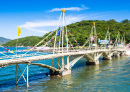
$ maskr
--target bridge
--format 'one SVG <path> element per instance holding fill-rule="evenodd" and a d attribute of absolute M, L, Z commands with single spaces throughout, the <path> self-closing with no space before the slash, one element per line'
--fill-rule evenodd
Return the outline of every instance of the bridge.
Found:
<path fill-rule="evenodd" d="M 109 43 L 105 44 L 98 44 L 97 40 L 97 36 L 96 32 L 95 23 L 93 23 L 91 32 L 90 36 L 83 45 L 84 46 L 80 46 L 73 34 L 68 30 L 67 31 L 67 27 L 64 25 L 66 20 L 65 17 L 65 10 L 63 9 L 60 16 L 59 23 L 62 18 L 62 28 L 61 26 L 60 28 L 58 24 L 57 30 L 53 31 L 46 37 L 33 47 L 27 50 L 24 51 L 27 51 L 23 54 L 20 54 L 14 53 L 9 50 L 9 53 L 15 54 L 11 56 L 8 56 L 6 55 L 2 52 L 0 53 L 6 56 L 2 59 L 1 57 L 0 63 L 0 67 L 5 67 L 9 65 L 16 65 L 16 86 L 18 83 L 22 76 L 27 84 L 27 87 L 29 87 L 28 79 L 28 65 L 36 65 L 41 67 L 46 68 L 50 70 L 50 75 L 53 76 L 63 76 L 69 74 L 71 74 L 71 70 L 74 65 L 82 58 L 86 58 L 87 62 L 85 63 L 88 65 L 94 65 L 99 64 L 99 59 L 102 55 L 103 59 L 111 60 L 114 57 L 119 57 L 122 55 L 124 55 L 125 51 L 124 47 L 121 47 L 117 46 L 119 42 L 123 44 L 123 46 L 125 45 L 125 38 L 122 38 L 122 40 L 120 40 L 120 36 L 118 32 L 117 37 L 115 41 L 111 46 L 110 43 L 110 38 L 109 27 L 105 38 L 105 41 L 109 41 Z M 47 65 L 43 63 L 33 63 L 33 61 L 45 60 L 47 59 L 51 59 L 51 65 Z M 70 41 L 68 37 L 68 32 L 71 35 L 77 45 L 77 46 L 74 47 Z M 26 64 L 27 66 L 24 70 L 23 73 L 20 69 L 19 64 Z M 47 51 L 51 52 L 50 54 L 44 55 L 40 55 L 37 53 Z M 45 49 L 46 46 L 49 46 L 50 42 L 54 44 L 53 47 L 46 50 Z M 20 78 L 18 80 L 17 77 L 17 72 L 18 68 L 20 70 L 21 74 Z M 58 57 L 57 64 L 59 66 L 55 67 L 54 64 L 54 59 Z M 44 42 L 44 44 L 40 50 L 38 49 L 34 49 L 37 47 Z M 51 35 L 54 35 L 53 34 L 55 35 L 47 42 L 44 41 Z M 24 75 L 23 75 L 26 69 L 27 69 L 27 79 L 25 79 Z M 32 51 L 36 51 L 36 53 L 32 54 L 28 54 L 26 53 L 30 52 Z M 66 43 L 66 46 L 64 46 L 64 43 Z M 86 45 L 89 44 L 89 46 Z M 60 59 L 61 56 L 61 61 Z M 64 41 L 65 40 L 67 41 Z"/>

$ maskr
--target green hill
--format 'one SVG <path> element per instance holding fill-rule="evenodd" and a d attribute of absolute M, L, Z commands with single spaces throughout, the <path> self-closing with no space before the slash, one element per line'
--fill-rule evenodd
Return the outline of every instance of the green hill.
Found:
<path fill-rule="evenodd" d="M 109 31 L 111 33 L 110 37 L 111 35 L 112 40 L 116 40 L 115 39 L 119 30 L 120 33 L 122 38 L 122 36 L 125 32 L 126 42 L 129 43 L 130 43 L 130 23 L 126 23 L 122 22 L 124 23 L 117 22 L 113 19 L 112 19 L 108 21 L 100 20 L 101 21 L 97 20 L 84 20 L 80 22 L 75 23 L 68 25 L 68 29 L 73 32 L 73 33 L 76 37 L 80 44 L 82 45 L 89 36 L 90 35 L 93 22 L 95 22 L 96 29 L 98 37 L 101 39 L 105 39 L 105 37 L 108 27 L 110 28 Z"/>
<path fill-rule="evenodd" d="M 0 37 L 0 44 L 3 44 L 9 41 L 11 40 L 3 37 Z"/>
<path fill-rule="evenodd" d="M 122 22 L 117 22 L 113 19 L 108 20 L 110 21 L 98 20 L 83 20 L 80 22 L 73 23 L 69 25 L 67 25 L 67 27 L 72 33 L 76 38 L 77 41 L 82 45 L 84 44 L 86 40 L 89 36 L 91 32 L 91 27 L 92 29 L 93 22 L 95 22 L 96 29 L 98 37 L 101 39 L 105 39 L 105 37 L 107 30 L 108 26 L 110 28 L 109 31 L 110 31 L 112 40 L 116 40 L 115 39 L 119 30 L 120 34 L 121 32 L 121 38 L 122 36 L 125 32 L 126 42 L 129 43 L 130 43 L 130 20 L 128 20 L 128 23 L 126 20 L 120 21 Z M 46 34 L 42 37 L 30 36 L 31 37 L 20 38 L 18 42 L 18 45 L 21 46 L 21 45 L 28 46 L 33 46 L 46 36 L 50 33 L 48 33 Z M 15 46 L 16 44 L 16 40 L 11 40 L 13 41 L 10 41 L 3 45 L 6 46 Z M 73 43 L 74 43 L 73 39 L 71 37 L 70 41 Z M 47 41 L 52 37 L 50 37 L 45 41 Z M 74 45 L 76 45 L 75 43 Z M 69 36 L 70 38 L 70 35 Z"/>

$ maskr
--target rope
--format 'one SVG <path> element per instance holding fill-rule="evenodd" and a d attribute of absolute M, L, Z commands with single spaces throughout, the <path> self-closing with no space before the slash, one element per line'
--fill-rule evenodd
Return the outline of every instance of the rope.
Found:
<path fill-rule="evenodd" d="M 54 34 L 52 33 L 56 31 L 52 31 L 49 35 L 42 40 L 33 47 L 26 52 L 25 54 L 26 54 L 30 51 L 34 49 L 34 48 L 40 44 L 51 35 Z"/>
<path fill-rule="evenodd" d="M 10 49 L 7 50 L 11 53 L 15 54 L 16 55 L 14 52 L 10 51 Z M 0 45 L 0 47 L 1 47 L 6 50 L 8 49 L 4 47 Z"/>
<path fill-rule="evenodd" d="M 54 46 L 53 53 L 54 54 L 56 41 L 57 36 L 56 35 L 57 35 L 57 31 L 56 30 L 55 38 Z M 62 11 L 61 13 L 58 24 L 57 29 L 58 30 L 60 22 L 61 17 L 62 15 Z"/>
<path fill-rule="evenodd" d="M 72 33 L 71 31 L 71 34 L 69 30 L 68 30 L 74 41 L 76 42 L 79 47 L 81 45 L 79 44 L 78 44 L 76 39 L 73 37 L 75 37 Z"/>

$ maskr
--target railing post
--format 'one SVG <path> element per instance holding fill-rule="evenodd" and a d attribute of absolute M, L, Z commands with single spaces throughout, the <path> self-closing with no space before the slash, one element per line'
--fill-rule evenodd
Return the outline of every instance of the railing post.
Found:
<path fill-rule="evenodd" d="M 62 56 L 62 67 L 64 70 L 64 56 Z"/>
<path fill-rule="evenodd" d="M 58 70 L 59 68 L 59 56 L 58 58 Z"/>
<path fill-rule="evenodd" d="M 96 52 L 94 52 L 94 60 L 96 57 Z"/>
<path fill-rule="evenodd" d="M 97 57 L 98 55 L 98 51 L 96 55 Z"/>
<path fill-rule="evenodd" d="M 53 58 L 52 60 L 52 68 L 53 66 Z"/>
<path fill-rule="evenodd" d="M 16 65 L 16 86 L 17 84 L 17 63 Z"/>
<path fill-rule="evenodd" d="M 28 78 L 28 63 L 27 66 L 27 89 L 29 87 Z"/>
<path fill-rule="evenodd" d="M 69 56 L 67 56 L 67 67 L 69 71 Z"/>

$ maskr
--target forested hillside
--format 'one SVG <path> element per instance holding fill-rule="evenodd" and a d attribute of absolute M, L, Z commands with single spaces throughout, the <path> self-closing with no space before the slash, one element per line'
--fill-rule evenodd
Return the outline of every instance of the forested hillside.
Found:
<path fill-rule="evenodd" d="M 110 34 L 112 40 L 114 41 L 117 35 L 118 31 L 120 32 L 122 38 L 122 36 L 125 32 L 126 43 L 130 43 L 130 20 L 124 20 L 120 22 L 117 22 L 113 19 L 108 20 L 110 21 L 98 20 L 83 20 L 80 22 L 73 23 L 69 25 L 67 25 L 67 27 L 72 33 L 75 36 L 76 40 L 81 44 L 79 45 L 83 45 L 84 44 L 86 40 L 89 36 L 91 32 L 91 27 L 92 29 L 93 22 L 95 22 L 96 29 L 98 37 L 101 39 L 105 39 L 105 37 L 107 30 L 108 26 L 110 28 L 109 30 L 111 34 L 111 36 Z M 32 37 L 30 37 L 20 38 L 18 42 L 18 46 L 22 46 L 20 45 L 27 46 L 33 46 L 48 35 L 50 33 L 45 34 L 43 37 L 30 36 Z M 15 46 L 16 44 L 16 40 L 11 40 L 13 41 L 10 41 L 3 45 L 6 46 Z M 47 39 L 46 40 L 46 41 L 50 41 L 48 40 L 51 39 L 52 36 Z M 72 43 L 74 43 L 73 39 L 70 39 Z"/>
<path fill-rule="evenodd" d="M 82 45 L 89 36 L 90 35 L 93 22 L 95 22 L 96 29 L 98 37 L 101 39 L 105 39 L 105 37 L 107 30 L 108 26 L 110 28 L 109 31 L 111 33 L 110 37 L 111 35 L 112 40 L 116 40 L 115 39 L 119 30 L 120 33 L 122 38 L 122 36 L 125 32 L 125 35 L 127 43 L 130 43 L 130 23 L 126 22 L 128 23 L 124 23 L 122 20 L 123 23 L 116 22 L 114 19 L 112 19 L 108 21 L 100 20 L 102 21 L 96 20 L 84 20 L 80 22 L 75 23 L 68 25 L 68 29 L 72 31 L 75 35 L 80 44 Z"/>
<path fill-rule="evenodd" d="M 34 36 L 27 36 L 29 37 L 19 38 L 18 40 L 18 44 L 17 42 L 18 46 L 33 46 L 41 40 L 42 40 L 42 37 Z M 16 46 L 17 39 L 13 40 L 12 40 L 4 44 L 4 46 L 8 46 L 6 47 L 11 46 Z"/>

